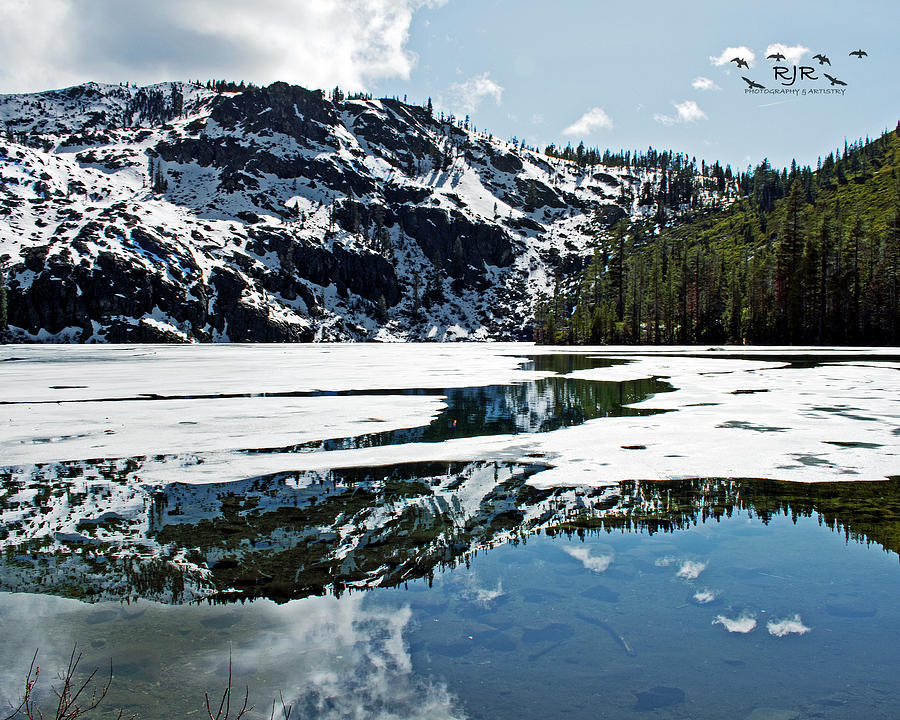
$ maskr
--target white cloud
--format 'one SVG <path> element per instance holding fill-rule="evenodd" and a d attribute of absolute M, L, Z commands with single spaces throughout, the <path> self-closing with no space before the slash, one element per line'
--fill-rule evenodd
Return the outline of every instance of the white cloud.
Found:
<path fill-rule="evenodd" d="M 811 52 L 810 49 L 801 45 L 788 46 L 782 43 L 773 43 L 766 48 L 765 55 L 767 56 L 778 53 L 784 55 L 787 61 L 792 64 L 799 64 L 804 54 Z"/>
<path fill-rule="evenodd" d="M 598 556 L 592 556 L 590 549 L 586 547 L 565 547 L 564 551 L 568 554 L 582 563 L 585 568 L 593 572 L 602 573 L 608 569 L 613 559 L 613 554 L 611 553 Z"/>
<path fill-rule="evenodd" d="M 659 123 L 665 125 L 673 125 L 677 123 L 691 123 L 708 117 L 695 101 L 690 100 L 686 100 L 681 103 L 672 103 L 678 113 L 674 116 L 671 116 L 659 113 L 654 114 L 654 120 Z"/>
<path fill-rule="evenodd" d="M 716 598 L 716 593 L 708 590 L 701 590 L 703 591 L 698 591 L 692 596 L 696 603 L 701 604 L 707 604 L 713 602 Z"/>
<path fill-rule="evenodd" d="M 473 113 L 485 98 L 493 98 L 496 104 L 500 106 L 504 88 L 490 78 L 490 72 L 485 72 L 479 75 L 474 76 L 462 82 L 453 83 L 450 87 L 447 99 L 438 103 L 460 115 Z"/>
<path fill-rule="evenodd" d="M 772 635 L 778 637 L 783 637 L 792 634 L 803 634 L 808 633 L 811 629 L 803 624 L 799 614 L 795 614 L 793 617 L 778 621 L 771 621 L 767 623 L 768 632 Z"/>
<path fill-rule="evenodd" d="M 691 580 L 695 579 L 707 568 L 707 563 L 703 562 L 689 561 L 684 561 L 676 575 L 680 578 Z"/>
<path fill-rule="evenodd" d="M 745 613 L 734 619 L 730 619 L 718 614 L 711 624 L 722 624 L 729 632 L 734 633 L 746 634 L 752 631 L 756 628 L 757 622 L 755 616 Z"/>
<path fill-rule="evenodd" d="M 613 127 L 613 121 L 605 111 L 601 108 L 595 107 L 584 114 L 574 123 L 566 128 L 562 131 L 564 135 L 581 136 L 590 135 L 597 128 L 610 129 Z"/>
<path fill-rule="evenodd" d="M 707 118 L 706 114 L 701 110 L 695 101 L 684 101 L 683 103 L 675 104 L 678 115 L 679 121 L 684 122 L 694 122 L 698 120 Z"/>
<path fill-rule="evenodd" d="M 412 16 L 418 9 L 444 4 L 445 0 L 258 0 L 252 4 L 239 0 L 158 0 L 154 3 L 123 3 L 119 0 L 5 0 L 0 7 L 0 46 L 4 57 L 0 67 L 0 86 L 6 92 L 48 89 L 92 80 L 114 82 L 127 80 L 145 83 L 174 79 L 207 78 L 241 79 L 262 84 L 282 80 L 321 89 L 339 85 L 349 90 L 366 89 L 371 82 L 386 77 L 408 78 L 418 59 L 407 47 Z"/>
<path fill-rule="evenodd" d="M 0 5 L 0 77 L 0 84 L 5 92 L 45 89 L 73 83 L 75 76 L 66 70 L 64 59 L 64 50 L 67 46 L 63 29 L 69 21 L 72 0 L 7 0 Z M 66 79 L 57 80 L 57 74 Z"/>
<path fill-rule="evenodd" d="M 732 62 L 733 58 L 739 57 L 747 62 L 751 68 L 754 66 L 756 57 L 754 52 L 746 46 L 732 46 L 727 48 L 718 56 L 709 56 L 711 63 L 716 66 L 726 65 Z"/>
<path fill-rule="evenodd" d="M 692 85 L 694 89 L 705 91 L 714 90 L 720 90 L 721 88 L 711 79 L 703 76 L 699 76 L 693 80 Z"/>

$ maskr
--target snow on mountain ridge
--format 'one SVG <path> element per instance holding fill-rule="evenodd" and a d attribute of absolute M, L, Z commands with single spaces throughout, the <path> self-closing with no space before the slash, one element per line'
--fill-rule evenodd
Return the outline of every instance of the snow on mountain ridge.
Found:
<path fill-rule="evenodd" d="M 536 295 L 550 290 L 558 274 L 586 264 L 594 238 L 616 218 L 642 214 L 635 199 L 643 181 L 656 182 L 656 173 L 623 168 L 579 167 L 431 117 L 423 108 L 388 99 L 331 102 L 321 93 L 282 83 L 223 94 L 191 83 L 166 83 L 145 88 L 91 84 L 45 93 L 0 96 L 0 120 L 8 132 L 0 145 L 0 255 L 9 264 L 10 323 L 17 339 L 77 339 L 81 341 L 509 339 L 527 336 Z M 604 221 L 594 211 L 603 207 L 614 209 Z"/>

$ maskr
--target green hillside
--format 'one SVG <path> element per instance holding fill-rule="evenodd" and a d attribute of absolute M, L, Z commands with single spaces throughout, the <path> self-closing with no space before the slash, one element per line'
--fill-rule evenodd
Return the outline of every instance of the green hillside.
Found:
<path fill-rule="evenodd" d="M 898 344 L 900 340 L 900 180 L 900 123 L 897 128 L 874 140 L 850 144 L 820 160 L 817 169 L 792 167 L 778 172 L 765 161 L 738 179 L 740 197 L 723 209 L 710 208 L 691 213 L 662 227 L 648 221 L 622 222 L 598 238 L 594 258 L 587 270 L 576 277 L 560 277 L 553 297 L 544 298 L 536 315 L 535 340 L 540 343 L 659 343 Z"/>

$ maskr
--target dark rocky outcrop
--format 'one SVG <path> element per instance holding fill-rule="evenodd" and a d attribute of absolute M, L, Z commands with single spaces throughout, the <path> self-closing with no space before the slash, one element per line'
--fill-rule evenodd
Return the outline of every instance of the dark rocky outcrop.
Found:
<path fill-rule="evenodd" d="M 320 91 L 312 91 L 282 82 L 277 82 L 263 88 L 251 88 L 235 96 L 222 96 L 218 98 L 211 112 L 210 119 L 227 129 L 233 130 L 240 124 L 248 132 L 278 132 L 302 141 L 325 143 L 329 141 L 329 128 L 338 122 L 334 105 L 326 100 Z"/>
<path fill-rule="evenodd" d="M 396 125 L 385 123 L 382 117 L 373 111 L 363 111 L 353 120 L 352 127 L 356 135 L 366 141 L 372 152 L 404 171 L 416 170 L 423 160 L 430 163 L 432 167 L 444 167 L 447 161 L 441 150 L 427 133 L 421 132 L 422 126 L 433 125 L 434 121 L 423 112 L 417 115 L 412 112 L 413 108 L 386 101 L 385 105 L 391 108 L 400 122 Z"/>
<path fill-rule="evenodd" d="M 595 211 L 594 216 L 597 221 L 604 227 L 609 227 L 613 225 L 617 222 L 628 217 L 626 211 L 617 205 L 603 205 Z"/>
<path fill-rule="evenodd" d="M 247 248 L 260 256 L 270 252 L 276 253 L 288 277 L 302 278 L 322 286 L 335 284 L 340 294 L 346 294 L 347 289 L 375 303 L 382 297 L 388 305 L 394 305 L 400 300 L 401 290 L 394 266 L 382 256 L 373 252 L 355 253 L 337 244 L 332 252 L 325 248 L 294 237 L 287 233 L 274 230 L 253 228 L 248 232 L 252 239 Z M 309 304 L 304 294 L 308 291 L 300 283 L 290 282 L 283 276 L 272 287 L 298 294 Z"/>
<path fill-rule="evenodd" d="M 492 152 L 490 156 L 490 163 L 498 170 L 505 173 L 517 173 L 523 169 L 522 161 L 512 153 L 501 154 Z"/>
<path fill-rule="evenodd" d="M 618 187 L 621 183 L 613 176 L 607 173 L 601 172 L 597 172 L 592 175 L 592 178 L 596 181 L 602 182 L 606 184 L 614 187 Z"/>
<path fill-rule="evenodd" d="M 183 337 L 141 319 L 162 312 L 178 325 L 188 339 L 207 341 L 211 338 L 211 329 L 226 333 L 232 341 L 263 342 L 295 342 L 312 340 L 312 330 L 304 325 L 287 323 L 269 317 L 265 309 L 241 302 L 243 291 L 250 286 L 236 272 L 226 269 L 214 269 L 208 285 L 201 282 L 198 273 L 186 276 L 180 284 L 116 254 L 104 251 L 99 253 L 93 266 L 55 261 L 38 271 L 28 288 L 21 287 L 15 276 L 25 266 L 13 266 L 8 291 L 8 323 L 35 335 L 42 330 L 54 335 L 68 328 L 79 328 L 82 342 L 94 334 L 94 321 L 101 325 L 106 340 L 113 342 L 167 342 L 184 341 Z"/>
<path fill-rule="evenodd" d="M 311 342 L 314 337 L 313 329 L 307 325 L 292 324 L 271 318 L 267 308 L 246 304 L 241 301 L 244 293 L 250 286 L 238 273 L 227 268 L 215 268 L 210 276 L 210 285 L 216 292 L 215 313 L 209 318 L 213 327 L 227 336 L 233 342 Z"/>
<path fill-rule="evenodd" d="M 530 179 L 525 179 L 517 177 L 515 181 L 517 189 L 524 200 L 525 205 L 532 207 L 549 207 L 557 209 L 566 207 L 566 203 L 562 200 L 557 192 L 538 180 Z"/>
<path fill-rule="evenodd" d="M 242 145 L 230 137 L 220 138 L 203 137 L 162 142 L 157 145 L 154 152 L 166 162 L 188 163 L 195 162 L 204 167 L 215 167 L 223 170 L 220 189 L 230 192 L 258 188 L 258 183 L 254 176 L 267 173 L 282 179 L 302 178 L 319 182 L 335 192 L 351 193 L 361 196 L 377 191 L 376 184 L 367 176 L 357 172 L 350 172 L 332 162 L 298 153 L 285 156 L 279 156 L 262 149 Z"/>
<path fill-rule="evenodd" d="M 475 274 L 480 275 L 485 264 L 503 267 L 508 266 L 513 260 L 512 246 L 509 236 L 497 225 L 474 222 L 457 210 L 447 211 L 441 209 L 417 206 L 403 205 L 397 209 L 400 226 L 406 234 L 415 239 L 428 259 L 440 263 L 452 277 L 472 279 Z"/>

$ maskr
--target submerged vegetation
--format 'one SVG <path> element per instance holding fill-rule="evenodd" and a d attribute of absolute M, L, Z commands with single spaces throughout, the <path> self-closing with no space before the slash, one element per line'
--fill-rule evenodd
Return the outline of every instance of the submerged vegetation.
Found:
<path fill-rule="evenodd" d="M 672 195 L 673 180 L 665 168 L 655 186 L 644 187 L 640 203 L 647 211 L 646 220 L 620 220 L 609 232 L 597 237 L 593 260 L 583 273 L 557 278 L 554 293 L 538 302 L 535 320 L 535 341 L 546 344 L 648 343 L 899 344 L 900 333 L 900 123 L 897 129 L 874 139 L 850 144 L 820 160 L 815 170 L 796 166 L 778 172 L 765 160 L 754 169 L 735 178 L 741 197 L 724 209 L 706 208 L 685 214 L 676 222 L 667 222 L 665 209 L 690 200 L 683 192 Z"/>

